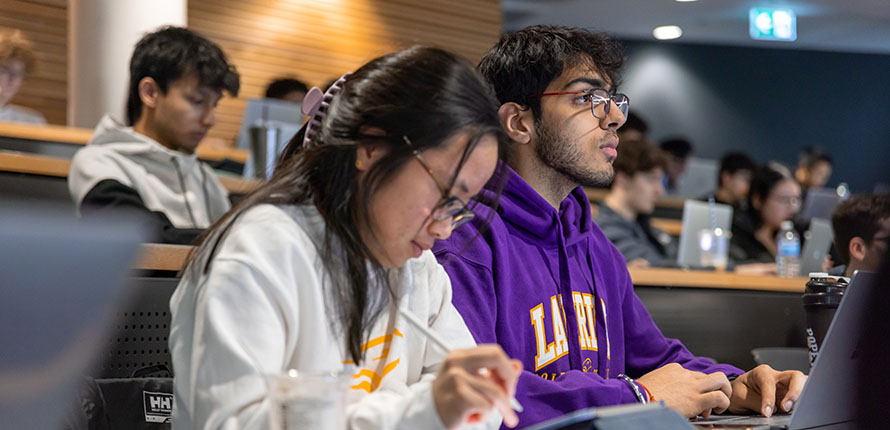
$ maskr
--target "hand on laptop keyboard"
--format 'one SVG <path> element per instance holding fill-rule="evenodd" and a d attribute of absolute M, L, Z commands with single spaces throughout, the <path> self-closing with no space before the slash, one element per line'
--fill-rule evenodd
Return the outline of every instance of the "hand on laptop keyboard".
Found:
<path fill-rule="evenodd" d="M 799 371 L 777 371 L 766 365 L 761 365 L 740 376 L 732 382 L 732 390 L 730 401 L 729 411 L 736 414 L 754 411 L 768 417 L 777 412 L 782 413 L 787 413 L 791 411 L 796 403 L 807 379 L 806 375 Z"/>
<path fill-rule="evenodd" d="M 715 373 L 710 375 L 685 369 L 675 362 L 652 371 L 636 380 L 651 390 L 655 399 L 664 401 L 666 406 L 670 407 L 685 417 L 689 418 L 701 415 L 706 418 L 710 416 L 711 412 L 722 413 L 730 406 L 731 385 L 724 373 Z"/>

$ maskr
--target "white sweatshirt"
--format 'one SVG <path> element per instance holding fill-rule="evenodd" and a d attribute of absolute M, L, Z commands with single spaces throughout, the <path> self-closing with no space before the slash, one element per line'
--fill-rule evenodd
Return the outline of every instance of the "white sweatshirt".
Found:
<path fill-rule="evenodd" d="M 227 192 L 209 166 L 199 161 L 195 154 L 190 155 L 169 149 L 152 139 L 120 124 L 109 115 L 105 115 L 97 126 L 88 145 L 78 151 L 73 158 L 68 178 L 69 191 L 78 210 L 87 194 L 102 180 L 113 180 L 133 189 L 138 193 L 148 210 L 164 213 L 175 228 L 207 228 L 229 210 L 230 205 Z"/>
<path fill-rule="evenodd" d="M 244 212 L 231 228 L 219 248 L 208 273 L 187 271 L 171 300 L 172 321 L 169 341 L 175 373 L 173 423 L 174 429 L 264 429 L 268 427 L 268 401 L 263 376 L 293 369 L 306 372 L 342 371 L 348 359 L 344 336 L 336 334 L 328 319 L 335 313 L 325 305 L 331 275 L 323 265 L 315 244 L 323 243 L 324 221 L 313 205 L 285 206 L 260 205 Z M 397 314 L 396 307 L 412 312 L 455 347 L 473 347 L 474 340 L 451 302 L 450 279 L 429 250 L 397 271 L 399 299 L 378 319 L 366 344 L 367 358 L 355 374 L 348 396 L 347 418 L 351 429 L 443 429 L 432 400 L 431 383 L 446 354 Z M 485 428 L 498 428 L 501 417 L 493 412 Z"/>

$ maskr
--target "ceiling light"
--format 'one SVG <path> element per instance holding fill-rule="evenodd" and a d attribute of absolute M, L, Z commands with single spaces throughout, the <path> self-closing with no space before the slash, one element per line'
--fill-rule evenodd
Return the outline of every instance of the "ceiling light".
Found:
<path fill-rule="evenodd" d="M 653 31 L 653 35 L 656 39 L 661 40 L 666 40 L 675 39 L 679 38 L 682 34 L 682 30 L 679 26 L 673 25 L 666 26 L 662 26 L 656 27 Z"/>
<path fill-rule="evenodd" d="M 678 2 L 694 2 L 698 0 L 696 0 L 675 0 Z"/>

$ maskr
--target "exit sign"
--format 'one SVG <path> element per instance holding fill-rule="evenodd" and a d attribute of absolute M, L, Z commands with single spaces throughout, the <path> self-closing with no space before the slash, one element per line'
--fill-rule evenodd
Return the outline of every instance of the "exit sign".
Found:
<path fill-rule="evenodd" d="M 749 9 L 749 31 L 750 35 L 753 39 L 787 41 L 795 41 L 797 36 L 796 27 L 796 17 L 793 11 L 789 9 L 755 8 Z"/>

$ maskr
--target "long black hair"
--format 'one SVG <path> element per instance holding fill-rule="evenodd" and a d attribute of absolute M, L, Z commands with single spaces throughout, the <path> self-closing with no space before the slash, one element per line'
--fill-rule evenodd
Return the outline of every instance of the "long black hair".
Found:
<path fill-rule="evenodd" d="M 322 124 L 304 148 L 303 141 L 306 126 L 292 139 L 279 161 L 269 182 L 247 196 L 198 239 L 199 245 L 186 270 L 209 270 L 216 249 L 235 220 L 248 209 L 259 204 L 285 204 L 313 203 L 326 222 L 325 238 L 318 251 L 331 276 L 331 292 L 334 311 L 329 314 L 333 325 L 346 333 L 348 353 L 357 364 L 363 356 L 362 346 L 374 322 L 394 296 L 390 271 L 383 268 L 360 237 L 359 228 L 369 231 L 370 219 L 369 200 L 376 190 L 388 182 L 405 163 L 413 159 L 412 151 L 440 147 L 457 132 L 470 131 L 471 136 L 464 159 L 484 135 L 495 135 L 500 143 L 506 142 L 497 114 L 497 102 L 488 85 L 467 61 L 441 49 L 426 47 L 413 47 L 374 59 L 351 75 L 328 107 Z M 370 167 L 361 181 L 357 180 L 355 164 L 358 145 L 370 143 L 382 145 L 389 151 Z M 383 132 L 368 135 L 368 128 Z M 408 137 L 413 145 L 407 145 L 402 136 Z"/>

